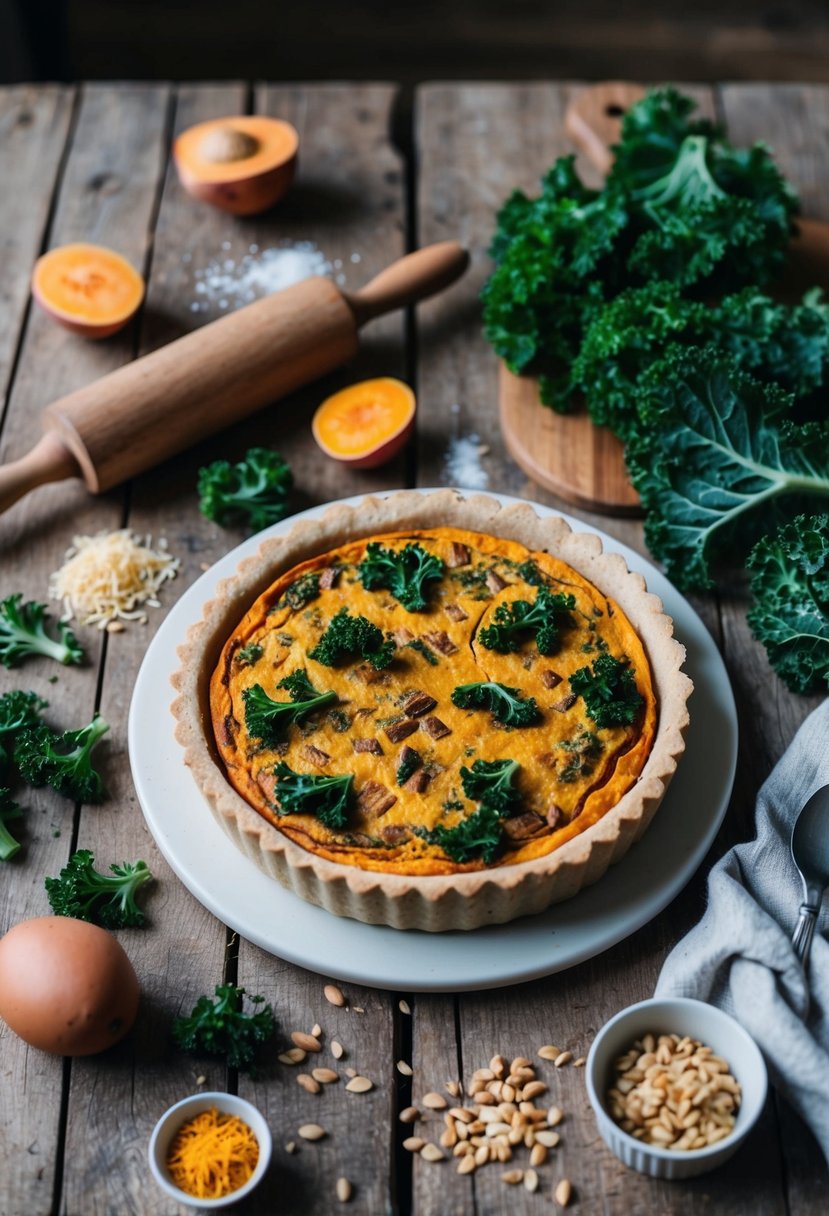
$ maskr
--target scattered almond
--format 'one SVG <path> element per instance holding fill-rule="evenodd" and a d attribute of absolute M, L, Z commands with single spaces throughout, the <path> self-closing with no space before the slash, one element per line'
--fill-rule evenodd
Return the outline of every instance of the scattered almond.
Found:
<path fill-rule="evenodd" d="M 319 1094 L 321 1087 L 319 1082 L 309 1075 L 303 1073 L 298 1075 L 296 1079 L 298 1084 L 309 1093 L 314 1094 Z"/>
<path fill-rule="evenodd" d="M 288 1065 L 294 1065 L 300 1063 L 305 1060 L 307 1053 L 302 1048 L 294 1047 L 283 1053 L 279 1054 L 278 1059 L 281 1062 Z"/>
<path fill-rule="evenodd" d="M 431 1092 L 426 1094 L 422 1100 L 424 1106 L 430 1109 L 437 1110 L 444 1110 L 448 1105 L 444 1097 L 440 1094 L 436 1092 Z"/>
<path fill-rule="evenodd" d="M 350 1078 L 357 1077 L 357 1070 L 351 1067 L 346 1067 L 345 1070 L 346 1075 Z"/>
<path fill-rule="evenodd" d="M 341 1059 L 344 1054 L 344 1049 L 341 1043 L 337 1040 L 333 1040 L 330 1046 L 331 1052 L 335 1059 Z"/>
<path fill-rule="evenodd" d="M 332 984 L 328 984 L 324 988 L 323 992 L 326 1000 L 334 1006 L 341 1007 L 345 1005 L 345 998 L 341 990 L 336 986 Z"/>
<path fill-rule="evenodd" d="M 299 1136 L 310 1141 L 317 1141 L 325 1137 L 327 1133 L 320 1125 L 313 1123 L 301 1125 L 298 1131 Z"/>
<path fill-rule="evenodd" d="M 373 1082 L 369 1078 L 360 1075 L 356 1075 L 347 1083 L 345 1088 L 350 1092 L 359 1093 L 366 1093 L 374 1088 Z"/>
<path fill-rule="evenodd" d="M 291 1033 L 291 1039 L 295 1046 L 307 1052 L 317 1053 L 322 1050 L 321 1044 L 316 1036 L 303 1032 L 296 1031 Z"/>
<path fill-rule="evenodd" d="M 430 1143 L 426 1143 L 420 1151 L 420 1155 L 425 1161 L 434 1162 L 445 1160 L 445 1155 L 437 1145 Z"/>
<path fill-rule="evenodd" d="M 339 1201 L 344 1203 L 349 1201 L 352 1195 L 352 1184 L 346 1177 L 342 1176 L 337 1179 L 336 1186 L 336 1194 Z"/>
<path fill-rule="evenodd" d="M 337 1082 L 339 1079 L 337 1072 L 331 1069 L 322 1067 L 318 1068 L 312 1070 L 312 1077 L 317 1081 L 323 1084 L 329 1084 Z"/>
<path fill-rule="evenodd" d="M 570 1202 L 572 1194 L 572 1186 L 568 1179 L 564 1178 L 559 1181 L 554 1191 L 554 1198 L 556 1203 L 563 1208 L 568 1206 Z"/>
<path fill-rule="evenodd" d="M 400 1012 L 404 1015 L 409 1016 L 411 1015 L 411 1009 L 407 1001 L 401 998 L 398 1003 L 398 1007 Z"/>
<path fill-rule="evenodd" d="M 398 1117 L 400 1122 L 407 1123 L 412 1123 L 416 1121 L 420 1118 L 420 1112 L 415 1106 L 410 1106 L 401 1111 Z"/>
<path fill-rule="evenodd" d="M 317 1022 L 312 1028 L 311 1034 L 316 1038 L 319 1038 L 322 1034 L 322 1028 Z"/>
<path fill-rule="evenodd" d="M 396 1065 L 398 1072 L 405 1076 L 413 1076 L 413 1070 L 407 1062 L 401 1059 L 397 1061 Z"/>

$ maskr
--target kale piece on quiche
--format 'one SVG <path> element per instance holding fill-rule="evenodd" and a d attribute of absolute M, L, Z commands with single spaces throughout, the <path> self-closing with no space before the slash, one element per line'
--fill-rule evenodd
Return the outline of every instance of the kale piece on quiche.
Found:
<path fill-rule="evenodd" d="M 560 637 L 562 630 L 572 623 L 572 611 L 576 605 L 574 595 L 550 592 L 546 587 L 540 587 L 534 601 L 516 600 L 508 604 L 499 604 L 493 613 L 492 624 L 479 630 L 477 635 L 484 647 L 502 654 L 518 651 L 528 635 L 534 637 L 540 654 L 547 656 L 556 653 L 560 646 Z"/>
<path fill-rule="evenodd" d="M 364 558 L 357 568 L 363 585 L 368 591 L 380 588 L 388 589 L 397 600 L 410 612 L 423 611 L 427 606 L 427 584 L 443 577 L 444 563 L 439 557 L 427 551 L 417 544 L 410 543 L 400 550 L 389 549 L 375 541 L 367 546 Z"/>

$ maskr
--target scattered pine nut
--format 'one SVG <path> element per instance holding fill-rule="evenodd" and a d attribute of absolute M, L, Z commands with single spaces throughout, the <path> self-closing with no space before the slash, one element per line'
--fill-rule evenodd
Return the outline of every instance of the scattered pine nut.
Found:
<path fill-rule="evenodd" d="M 336 1194 L 339 1201 L 344 1203 L 349 1201 L 352 1195 L 352 1184 L 346 1177 L 342 1176 L 337 1179 L 336 1186 Z"/>
<path fill-rule="evenodd" d="M 345 1072 L 348 1077 L 352 1078 L 357 1076 L 357 1070 L 351 1067 L 346 1067 Z"/>
<path fill-rule="evenodd" d="M 420 1151 L 426 1142 L 420 1137 L 415 1136 L 404 1139 L 403 1144 L 404 1149 L 412 1153 Z"/>
<path fill-rule="evenodd" d="M 330 1084 L 339 1081 L 339 1076 L 334 1070 L 327 1068 L 317 1068 L 312 1070 L 312 1077 L 317 1081 L 323 1084 Z"/>
<path fill-rule="evenodd" d="M 573 1061 L 573 1066 L 578 1068 L 584 1066 L 586 1062 L 586 1057 L 580 1056 Z"/>
<path fill-rule="evenodd" d="M 424 1106 L 430 1109 L 437 1110 L 444 1110 L 448 1105 L 444 1097 L 440 1094 L 436 1092 L 431 1092 L 426 1094 L 422 1100 Z"/>
<path fill-rule="evenodd" d="M 407 1001 L 401 998 L 398 1003 L 398 1007 L 400 1012 L 404 1015 L 409 1016 L 411 1015 L 411 1009 Z"/>
<path fill-rule="evenodd" d="M 341 1059 L 345 1053 L 342 1044 L 337 1040 L 333 1040 L 330 1046 L 331 1052 L 335 1059 Z"/>
<path fill-rule="evenodd" d="M 565 1050 L 560 1053 L 554 1060 L 554 1064 L 557 1069 L 572 1061 L 572 1052 Z"/>
<path fill-rule="evenodd" d="M 538 1049 L 537 1053 L 540 1058 L 549 1061 L 553 1061 L 561 1054 L 559 1048 L 553 1045 L 545 1045 Z"/>
<path fill-rule="evenodd" d="M 303 1032 L 296 1031 L 291 1033 L 291 1038 L 296 1047 L 300 1048 L 307 1052 L 311 1052 L 316 1053 L 322 1051 L 321 1044 L 316 1036 Z"/>
<path fill-rule="evenodd" d="M 289 1141 L 284 1145 L 286 1153 L 292 1154 L 296 1152 L 296 1143 L 293 1141 Z"/>
<path fill-rule="evenodd" d="M 322 1034 L 322 1030 L 321 1026 L 316 1022 L 312 1029 L 311 1033 L 315 1038 L 319 1038 Z"/>
<path fill-rule="evenodd" d="M 452 1081 L 450 1080 L 445 1083 L 445 1087 L 448 1093 L 453 1097 L 458 1097 L 460 1092 L 460 1087 L 458 1082 Z"/>
<path fill-rule="evenodd" d="M 560 1136 L 556 1131 L 543 1129 L 535 1132 L 535 1140 L 546 1148 L 552 1148 L 557 1146 L 560 1141 Z"/>
<path fill-rule="evenodd" d="M 420 1112 L 415 1106 L 410 1106 L 401 1111 L 398 1117 L 400 1122 L 407 1123 L 412 1123 L 416 1121 L 420 1118 Z"/>
<path fill-rule="evenodd" d="M 313 1123 L 301 1125 L 298 1131 L 299 1136 L 310 1141 L 317 1141 L 325 1137 L 327 1133 L 320 1125 Z"/>
<path fill-rule="evenodd" d="M 554 1197 L 555 1201 L 560 1207 L 564 1208 L 568 1206 L 570 1202 L 572 1194 L 572 1186 L 568 1179 L 564 1178 L 559 1181 L 554 1191 Z"/>
<path fill-rule="evenodd" d="M 538 1189 L 539 1183 L 539 1177 L 535 1169 L 532 1168 L 525 1171 L 523 1181 L 525 1189 L 532 1194 Z"/>
<path fill-rule="evenodd" d="M 525 1085 L 523 1089 L 523 1100 L 531 1100 L 546 1092 L 548 1087 L 542 1081 L 534 1080 Z"/>
<path fill-rule="evenodd" d="M 364 1014 L 366 1010 L 362 1007 L 358 1006 L 353 1006 L 353 1012 L 360 1014 Z"/>
<path fill-rule="evenodd" d="M 461 1157 L 456 1170 L 458 1174 L 468 1174 L 473 1172 L 477 1167 L 476 1157 L 471 1153 Z"/>
<path fill-rule="evenodd" d="M 564 1117 L 563 1113 L 559 1107 L 554 1105 L 549 1108 L 547 1115 L 547 1123 L 549 1127 L 554 1127 L 561 1123 Z"/>
<path fill-rule="evenodd" d="M 323 992 L 326 1000 L 334 1006 L 341 1007 L 345 1005 L 345 998 L 341 990 L 336 986 L 332 984 L 328 984 L 324 988 Z"/>
<path fill-rule="evenodd" d="M 349 1080 L 345 1087 L 349 1092 L 360 1093 L 368 1092 L 374 1088 L 373 1083 L 370 1079 L 364 1076 L 358 1075 Z"/>
<path fill-rule="evenodd" d="M 124 632 L 125 626 L 123 622 L 119 620 L 110 620 L 106 626 L 106 632 L 112 634 Z"/>
<path fill-rule="evenodd" d="M 425 1160 L 432 1162 L 436 1162 L 445 1160 L 444 1154 L 437 1145 L 430 1143 L 426 1143 L 420 1151 L 420 1156 Z"/>
<path fill-rule="evenodd" d="M 397 1061 L 396 1065 L 398 1072 L 405 1076 L 413 1076 L 413 1070 L 407 1062 L 401 1059 Z"/>
<path fill-rule="evenodd" d="M 548 1150 L 541 1142 L 533 1144 L 530 1156 L 530 1163 L 533 1168 L 544 1164 L 547 1158 Z"/>
<path fill-rule="evenodd" d="M 514 1169 L 501 1174 L 501 1179 L 505 1184 L 514 1185 L 521 1183 L 524 1177 L 524 1171 L 521 1169 Z"/>
<path fill-rule="evenodd" d="M 201 1085 L 205 1084 L 207 1079 L 205 1075 L 201 1075 L 196 1078 L 196 1084 Z"/>

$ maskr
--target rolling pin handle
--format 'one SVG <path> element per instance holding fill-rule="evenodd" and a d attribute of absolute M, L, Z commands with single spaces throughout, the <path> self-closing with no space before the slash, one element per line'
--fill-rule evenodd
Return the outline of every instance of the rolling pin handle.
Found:
<path fill-rule="evenodd" d="M 605 176 L 613 164 L 612 147 L 619 142 L 622 120 L 627 110 L 645 95 L 645 89 L 640 85 L 627 82 L 606 82 L 587 88 L 580 92 L 568 106 L 565 117 L 565 129 L 570 139 Z"/>
<path fill-rule="evenodd" d="M 47 432 L 27 455 L 16 461 L 0 466 L 0 514 L 34 488 L 47 483 L 79 476 L 81 471 L 77 461 L 59 437 L 54 432 Z"/>
<path fill-rule="evenodd" d="M 359 326 L 376 317 L 411 304 L 441 291 L 460 277 L 469 265 L 469 253 L 457 241 L 446 241 L 427 246 L 400 259 L 384 270 L 356 293 L 346 293 L 345 297 Z"/>

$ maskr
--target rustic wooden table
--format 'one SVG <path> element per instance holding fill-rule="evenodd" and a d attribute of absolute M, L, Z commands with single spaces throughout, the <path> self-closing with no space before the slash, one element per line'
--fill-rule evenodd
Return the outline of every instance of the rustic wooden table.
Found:
<path fill-rule="evenodd" d="M 456 236 L 472 249 L 473 267 L 463 283 L 407 317 L 394 315 L 370 326 L 359 359 L 341 373 L 103 498 L 93 499 L 75 482 L 40 489 L 0 519 L 0 593 L 45 599 L 48 573 L 58 566 L 73 535 L 124 526 L 165 538 L 183 566 L 163 595 L 164 610 L 211 564 L 243 537 L 209 524 L 196 510 L 197 468 L 220 455 L 237 458 L 253 443 L 277 446 L 294 466 L 297 508 L 367 490 L 447 483 L 451 444 L 480 449 L 479 481 L 492 489 L 549 502 L 505 456 L 498 430 L 495 359 L 482 339 L 477 301 L 495 209 L 513 185 L 533 189 L 539 173 L 567 147 L 561 118 L 576 85 L 533 84 L 431 84 L 417 90 L 413 125 L 390 85 L 109 85 L 7 89 L 0 94 L 0 227 L 4 260 L 0 302 L 0 459 L 19 457 L 37 437 L 39 412 L 48 402 L 218 314 L 197 312 L 194 273 L 213 259 L 240 258 L 251 246 L 312 240 L 354 287 L 413 245 Z M 346 1174 L 355 1186 L 351 1211 L 437 1215 L 551 1210 L 554 1181 L 569 1176 L 582 1213 L 815 1214 L 826 1211 L 826 1169 L 809 1133 L 787 1109 L 771 1104 L 750 1143 L 721 1171 L 684 1184 L 660 1184 L 624 1169 L 599 1140 L 579 1068 L 548 1069 L 554 1097 L 568 1115 L 537 1194 L 503 1186 L 496 1167 L 467 1177 L 404 1152 L 398 1110 L 501 1053 L 531 1055 L 545 1041 L 585 1054 L 596 1029 L 621 1006 L 650 994 L 665 953 L 700 915 L 705 894 L 702 871 L 665 912 L 627 941 L 587 963 L 543 981 L 489 993 L 407 997 L 411 1013 L 401 1012 L 400 994 L 346 986 L 349 1006 L 338 1010 L 323 1000 L 324 978 L 287 964 L 235 937 L 194 900 L 168 868 L 147 831 L 133 790 L 126 747 L 127 713 L 136 673 L 164 611 L 116 636 L 81 630 L 91 662 L 54 674 L 44 662 L 1 674 L 0 689 L 30 685 L 49 698 L 56 721 L 80 725 L 98 707 L 113 727 L 101 752 L 111 797 L 100 807 L 78 809 L 46 790 L 28 792 L 24 851 L 0 873 L 0 932 L 23 918 L 48 913 L 42 876 L 57 873 L 74 847 L 91 847 L 103 862 L 144 856 L 158 879 L 149 901 L 150 929 L 121 933 L 145 993 L 139 1022 L 125 1043 L 103 1056 L 65 1062 L 30 1049 L 0 1026 L 0 1211 L 5 1216 L 147 1216 L 174 1210 L 148 1176 L 146 1143 L 157 1116 L 205 1077 L 208 1088 L 235 1087 L 259 1106 L 274 1128 L 275 1158 L 268 1180 L 240 1212 L 331 1213 L 336 1178 Z M 297 1087 L 294 1070 L 273 1062 L 254 1081 L 175 1053 L 169 1045 L 170 1021 L 226 977 L 273 1002 L 281 1041 L 317 1022 L 347 1047 L 348 1060 L 376 1082 L 372 1093 L 357 1096 L 332 1085 L 318 1098 Z M 301 131 L 301 171 L 294 191 L 269 217 L 239 221 L 194 203 L 181 189 L 169 161 L 171 137 L 197 120 L 249 110 L 287 117 Z M 738 702 L 742 743 L 734 800 L 710 859 L 750 832 L 754 794 L 812 704 L 785 693 L 747 631 L 743 590 L 735 583 L 697 605 L 723 651 Z M 80 238 L 114 246 L 143 269 L 150 287 L 139 323 L 105 343 L 89 344 L 56 327 L 29 302 L 29 270 L 40 250 Z M 829 87 L 739 85 L 696 90 L 702 104 L 725 118 L 736 141 L 766 137 L 801 193 L 806 213 L 827 219 Z M 331 388 L 371 374 L 400 375 L 416 385 L 420 403 L 417 443 L 397 462 L 372 473 L 350 473 L 320 455 L 309 434 L 310 411 Z M 323 1124 L 329 1137 L 290 1155 L 283 1147 L 309 1119 Z M 641 550 L 640 524 L 595 518 L 594 522 Z M 412 1061 L 413 1078 L 395 1069 L 399 1059 Z"/>

